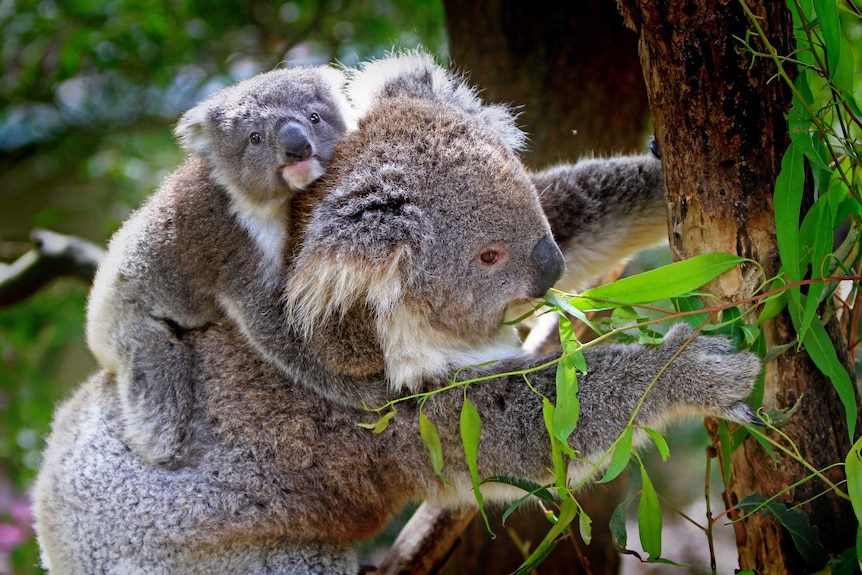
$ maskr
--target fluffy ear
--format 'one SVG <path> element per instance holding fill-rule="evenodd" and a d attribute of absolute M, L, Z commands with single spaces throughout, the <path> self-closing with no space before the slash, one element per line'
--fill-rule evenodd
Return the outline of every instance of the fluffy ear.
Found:
<path fill-rule="evenodd" d="M 321 79 L 330 89 L 331 94 L 336 100 L 349 132 L 356 128 L 356 121 L 357 117 L 356 112 L 348 100 L 346 93 L 347 77 L 345 68 L 338 68 L 329 65 L 325 65 L 315 68 Z"/>
<path fill-rule="evenodd" d="M 295 258 L 286 289 L 286 307 L 305 335 L 310 338 L 316 327 L 333 315 L 343 315 L 354 306 L 365 305 L 378 316 L 390 313 L 401 300 L 409 270 L 417 270 L 424 245 L 431 241 L 422 213 L 399 188 L 376 181 L 347 193 L 337 190 L 317 205 L 303 234 L 302 248 Z"/>
<path fill-rule="evenodd" d="M 174 133 L 183 148 L 192 153 L 205 155 L 209 152 L 211 135 L 210 130 L 212 123 L 213 104 L 208 98 L 183 114 L 175 127 Z"/>
<path fill-rule="evenodd" d="M 516 152 L 524 148 L 526 136 L 517 126 L 515 116 L 508 107 L 497 104 L 484 104 L 475 91 L 464 79 L 436 64 L 432 56 L 423 50 L 392 55 L 386 58 L 365 63 L 360 69 L 352 71 L 348 83 L 348 94 L 359 117 L 386 98 L 404 97 L 436 100 L 457 107 L 474 116 L 496 133 L 505 145 Z"/>

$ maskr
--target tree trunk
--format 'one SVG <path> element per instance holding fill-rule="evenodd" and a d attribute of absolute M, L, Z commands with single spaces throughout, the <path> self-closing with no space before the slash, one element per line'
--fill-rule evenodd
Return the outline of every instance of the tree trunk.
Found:
<path fill-rule="evenodd" d="M 789 138 L 785 116 L 790 106 L 790 91 L 775 75 L 773 63 L 761 58 L 752 61 L 739 40 L 751 27 L 738 0 L 702 2 L 619 0 L 628 23 L 640 36 L 639 48 L 672 210 L 670 240 L 675 260 L 715 251 L 732 252 L 759 262 L 768 278 L 779 268 L 772 199 L 773 187 Z M 817 370 L 805 353 L 792 348 L 767 367 L 764 407 L 787 408 L 801 399 L 800 409 L 782 429 L 799 446 L 802 456 L 819 470 L 843 459 L 851 446 L 843 408 L 828 379 Z M 760 512 L 735 525 L 741 568 L 766 573 L 808 573 L 818 566 L 806 565 L 795 549 L 788 532 Z M 769 498 L 809 473 L 778 452 L 778 464 L 750 437 L 734 454 L 726 501 L 731 505 L 755 491 Z M 801 506 L 820 533 L 821 542 L 833 556 L 854 544 L 855 520 L 849 502 L 829 494 Z M 747 0 L 746 4 L 761 18 L 760 24 L 780 54 L 792 54 L 792 22 L 784 2 Z M 754 265 L 724 275 L 707 289 L 725 302 L 749 296 L 765 279 Z M 789 316 L 782 315 L 762 327 L 769 348 L 791 342 L 795 335 Z M 825 490 L 822 482 L 808 481 L 778 498 L 789 506 L 800 504 Z M 848 358 L 846 341 L 840 335 L 835 342 L 840 357 Z M 844 477 L 838 468 L 826 474 L 836 483 Z M 707 426 L 715 442 L 719 442 L 714 421 Z"/>
<path fill-rule="evenodd" d="M 528 151 L 521 158 L 534 169 L 593 153 L 598 155 L 643 150 L 647 135 L 648 105 L 638 54 L 636 35 L 626 28 L 614 3 L 604 0 L 522 2 L 514 0 L 444 0 L 453 66 L 466 72 L 485 100 L 518 106 L 519 122 L 530 138 Z M 539 510 L 532 508 L 510 516 L 504 529 L 500 524 L 501 511 L 489 515 L 498 537 L 492 541 L 481 519 L 473 520 L 443 573 L 504 573 L 513 571 L 524 559 L 507 530 L 534 548 L 550 528 L 550 524 Z M 543 564 L 540 573 L 573 575 L 578 573 L 615 574 L 620 560 L 612 545 L 608 523 L 616 502 L 621 501 L 626 489 L 625 480 L 619 480 L 584 493 L 579 497 L 593 520 L 593 540 L 589 547 L 578 541 L 578 549 L 564 541 Z"/>

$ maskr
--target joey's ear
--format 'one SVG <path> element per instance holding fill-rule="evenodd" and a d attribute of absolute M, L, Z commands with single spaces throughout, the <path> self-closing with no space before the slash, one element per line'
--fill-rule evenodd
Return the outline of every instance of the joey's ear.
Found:
<path fill-rule="evenodd" d="M 347 81 L 346 68 L 337 68 L 330 65 L 325 65 L 316 67 L 316 70 L 323 82 L 328 86 L 330 94 L 335 100 L 341 114 L 349 131 L 356 129 L 356 113 L 347 98 L 346 89 Z"/>
<path fill-rule="evenodd" d="M 516 117 L 508 107 L 500 104 L 485 104 L 478 96 L 475 90 L 461 77 L 436 64 L 432 56 L 425 51 L 417 50 L 392 55 L 386 58 L 365 63 L 357 70 L 352 71 L 348 83 L 348 95 L 360 118 L 374 106 L 382 104 L 387 98 L 408 97 L 434 100 L 454 106 L 475 117 L 499 136 L 504 145 L 515 151 L 523 150 L 527 136 L 517 127 Z"/>
<path fill-rule="evenodd" d="M 415 269 L 421 269 L 421 254 L 432 241 L 429 226 L 420 208 L 410 202 L 408 196 L 393 186 L 376 183 L 343 194 L 337 189 L 316 206 L 303 233 L 302 246 L 294 261 L 286 289 L 286 306 L 293 319 L 309 338 L 316 327 L 333 315 L 343 315 L 356 305 L 366 306 L 378 316 L 388 314 L 399 302 Z"/>
<path fill-rule="evenodd" d="M 210 131 L 214 120 L 212 116 L 214 108 L 210 100 L 205 100 L 182 115 L 174 129 L 174 133 L 183 148 L 190 152 L 197 154 L 207 154 L 210 148 L 211 136 Z"/>

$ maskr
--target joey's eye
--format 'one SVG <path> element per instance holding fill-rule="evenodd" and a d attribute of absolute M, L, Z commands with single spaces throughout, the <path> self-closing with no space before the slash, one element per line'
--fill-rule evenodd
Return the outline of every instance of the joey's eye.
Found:
<path fill-rule="evenodd" d="M 260 133 L 256 132 L 254 132 L 250 134 L 249 138 L 249 142 L 254 145 L 258 145 L 262 143 L 263 141 L 263 137 Z"/>
<path fill-rule="evenodd" d="M 321 120 L 320 116 L 316 113 L 312 113 L 309 118 L 312 124 L 318 124 Z"/>
<path fill-rule="evenodd" d="M 490 249 L 481 253 L 479 257 L 481 262 L 487 265 L 492 265 L 497 262 L 500 256 L 499 252 L 495 250 Z"/>

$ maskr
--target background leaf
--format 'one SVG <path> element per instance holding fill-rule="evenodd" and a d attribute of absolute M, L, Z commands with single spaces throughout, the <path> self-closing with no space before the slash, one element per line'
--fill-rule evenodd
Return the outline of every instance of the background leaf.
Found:
<path fill-rule="evenodd" d="M 662 540 L 662 521 L 661 510 L 657 494 L 645 468 L 641 465 L 641 475 L 643 484 L 642 491 L 638 507 L 638 525 L 641 544 L 645 552 L 649 554 L 650 561 L 657 559 L 661 556 Z"/>

